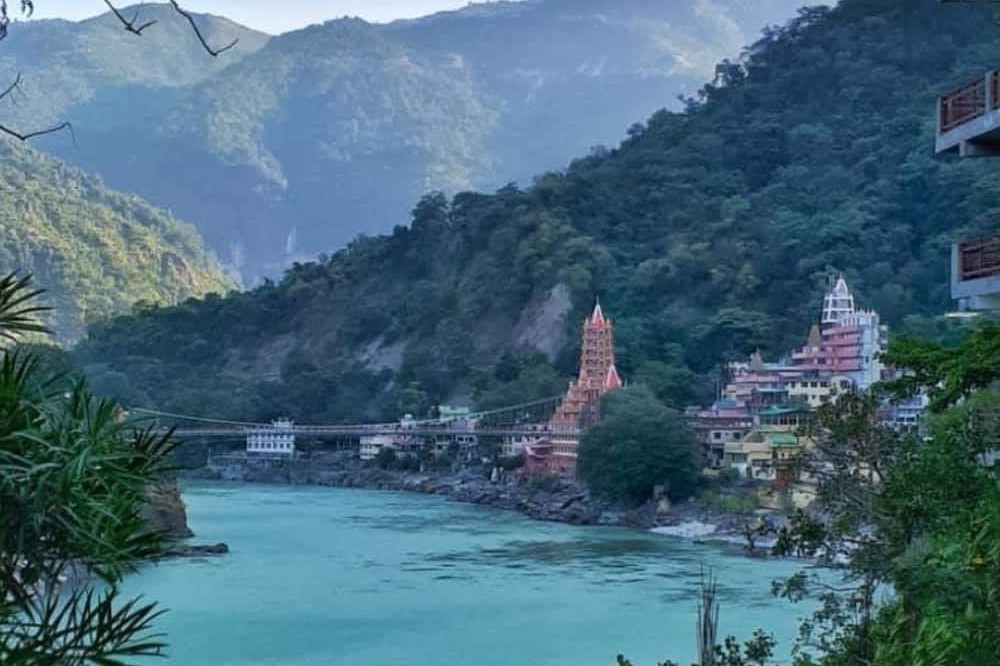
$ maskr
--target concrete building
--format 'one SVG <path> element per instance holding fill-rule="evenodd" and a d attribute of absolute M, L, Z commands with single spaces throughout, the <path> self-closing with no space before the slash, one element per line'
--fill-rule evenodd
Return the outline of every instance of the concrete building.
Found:
<path fill-rule="evenodd" d="M 815 376 L 795 378 L 789 382 L 787 391 L 789 403 L 807 406 L 814 409 L 836 401 L 837 396 L 851 390 L 854 382 L 847 376 L 840 375 L 827 378 Z"/>
<path fill-rule="evenodd" d="M 380 434 L 376 435 L 365 435 L 360 438 L 360 459 L 364 461 L 374 460 L 383 448 L 394 448 L 394 439 L 391 435 Z"/>
<path fill-rule="evenodd" d="M 758 350 L 751 355 L 749 362 L 733 362 L 728 365 L 729 379 L 722 392 L 723 399 L 736 403 L 746 408 L 758 409 L 773 405 L 785 404 L 788 400 L 788 385 L 790 381 L 802 376 L 803 370 L 795 366 L 778 363 L 766 363 Z"/>
<path fill-rule="evenodd" d="M 922 392 L 907 399 L 886 404 L 884 411 L 883 422 L 890 427 L 901 432 L 916 434 L 921 433 L 922 417 L 930 401 L 927 395 Z"/>
<path fill-rule="evenodd" d="M 1000 156 L 1000 70 L 993 70 L 939 98 L 937 109 L 937 135 L 935 145 L 935 152 L 957 152 L 961 157 Z"/>
<path fill-rule="evenodd" d="M 257 454 L 291 456 L 295 455 L 295 445 L 294 422 L 288 419 L 279 419 L 274 421 L 268 426 L 259 427 L 248 431 L 246 437 L 246 453 Z"/>
<path fill-rule="evenodd" d="M 978 239 L 952 245 L 951 271 L 951 296 L 957 303 L 958 311 L 1000 311 L 1000 237 L 986 239 Z"/>
<path fill-rule="evenodd" d="M 725 465 L 725 448 L 728 444 L 741 442 L 754 426 L 753 417 L 745 407 L 731 400 L 720 400 L 707 410 L 692 409 L 685 412 L 685 419 L 689 427 L 694 431 L 701 450 L 703 466 L 709 468 L 719 468 Z"/>

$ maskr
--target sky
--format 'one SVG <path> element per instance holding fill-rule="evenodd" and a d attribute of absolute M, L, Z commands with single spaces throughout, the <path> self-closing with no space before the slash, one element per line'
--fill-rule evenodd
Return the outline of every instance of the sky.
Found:
<path fill-rule="evenodd" d="M 246 26 L 272 34 L 277 34 L 327 20 L 347 16 L 358 16 L 373 22 L 384 22 L 400 18 L 412 18 L 444 10 L 460 8 L 469 4 L 468 0 L 187 0 L 181 2 L 182 6 L 195 12 L 222 15 Z M 107 8 L 102 0 L 35 0 L 35 18 L 65 18 L 75 20 L 86 18 L 105 12 Z M 135 4 L 134 0 L 123 0 L 118 6 Z"/>

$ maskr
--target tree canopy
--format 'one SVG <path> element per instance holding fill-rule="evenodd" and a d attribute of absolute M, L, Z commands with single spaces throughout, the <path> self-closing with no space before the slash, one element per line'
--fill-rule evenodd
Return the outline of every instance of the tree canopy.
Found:
<path fill-rule="evenodd" d="M 600 423 L 584 434 L 579 444 L 577 469 L 579 476 L 596 495 L 615 501 L 631 504 L 638 504 L 650 498 L 656 486 L 663 486 L 667 496 L 674 500 L 685 499 L 693 493 L 700 467 L 700 453 L 694 434 L 684 422 L 679 412 L 666 407 L 645 388 L 635 386 L 607 394 L 601 402 L 602 415 Z"/>

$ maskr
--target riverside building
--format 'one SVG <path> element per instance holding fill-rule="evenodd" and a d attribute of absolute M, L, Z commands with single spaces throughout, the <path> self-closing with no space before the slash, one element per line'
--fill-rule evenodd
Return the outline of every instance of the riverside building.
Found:
<path fill-rule="evenodd" d="M 270 426 L 263 426 L 247 431 L 246 448 L 247 453 L 258 454 L 288 456 L 295 456 L 295 443 L 294 422 L 289 419 L 278 419 L 271 422 Z"/>

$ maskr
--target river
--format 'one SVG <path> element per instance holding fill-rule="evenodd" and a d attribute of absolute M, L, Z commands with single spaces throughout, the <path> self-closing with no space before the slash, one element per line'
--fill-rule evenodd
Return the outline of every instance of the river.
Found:
<path fill-rule="evenodd" d="M 686 665 L 695 656 L 694 627 L 700 567 L 711 566 L 718 574 L 721 603 L 720 633 L 748 639 L 755 628 L 765 627 L 780 640 L 784 655 L 804 609 L 770 597 L 770 580 L 797 571 L 799 563 L 750 559 L 677 539 L 618 528 L 586 528 L 532 521 L 516 513 L 454 503 L 434 496 L 330 488 L 189 483 L 183 488 L 191 525 L 199 543 L 227 542 L 233 552 L 220 558 L 171 560 L 149 567 L 127 581 L 124 592 L 157 600 L 170 611 L 157 625 L 168 634 L 170 659 L 152 662 L 196 666 L 434 666 L 474 664 L 478 666 L 612 666 L 621 651 L 638 666 L 651 666 L 668 657 Z"/>

